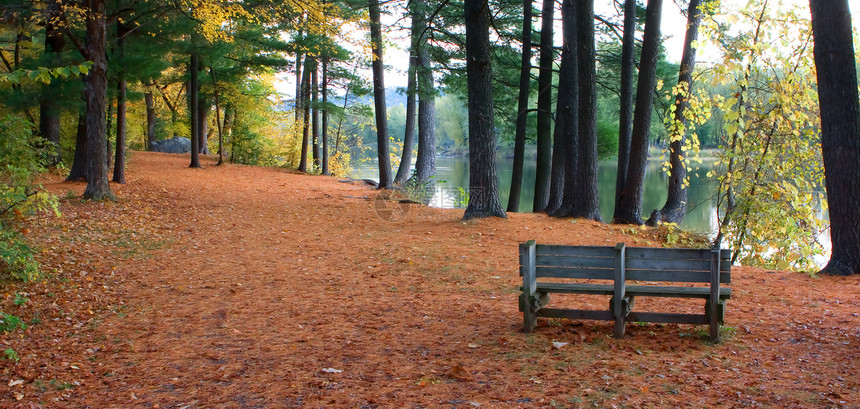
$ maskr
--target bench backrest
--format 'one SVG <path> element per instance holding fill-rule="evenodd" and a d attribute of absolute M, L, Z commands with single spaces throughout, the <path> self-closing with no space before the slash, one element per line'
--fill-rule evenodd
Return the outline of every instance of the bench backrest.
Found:
<path fill-rule="evenodd" d="M 535 245 L 534 253 L 536 277 L 614 280 L 619 254 L 623 255 L 623 266 L 626 280 L 678 282 L 710 282 L 712 259 L 714 253 L 709 249 L 651 248 L 626 247 L 620 244 L 615 247 L 547 245 Z M 722 249 L 719 258 L 720 283 L 727 284 L 731 282 L 731 273 L 730 250 Z M 523 275 L 523 269 L 529 256 L 529 242 L 520 246 L 520 274 Z"/>

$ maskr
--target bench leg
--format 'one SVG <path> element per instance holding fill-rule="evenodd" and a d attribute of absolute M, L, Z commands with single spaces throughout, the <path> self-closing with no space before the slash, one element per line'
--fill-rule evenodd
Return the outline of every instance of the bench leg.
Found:
<path fill-rule="evenodd" d="M 548 293 L 538 292 L 531 296 L 527 295 L 527 293 L 523 293 L 520 298 L 520 308 L 523 312 L 524 320 L 524 326 L 523 331 L 527 333 L 532 333 L 536 327 L 537 317 L 537 311 L 550 303 L 550 297 Z"/>
<path fill-rule="evenodd" d="M 720 342 L 720 337 L 719 330 L 724 321 L 723 317 L 725 304 L 724 300 L 719 300 L 712 304 L 711 300 L 708 300 L 705 307 L 706 309 L 705 315 L 709 323 L 709 339 L 712 343 L 716 343 Z"/>
<path fill-rule="evenodd" d="M 615 320 L 613 334 L 614 338 L 621 338 L 624 336 L 626 324 L 626 317 L 632 308 L 634 302 L 633 297 L 624 297 L 620 299 L 620 308 L 616 308 L 616 301 L 614 296 L 610 300 L 610 310 L 612 313 Z"/>

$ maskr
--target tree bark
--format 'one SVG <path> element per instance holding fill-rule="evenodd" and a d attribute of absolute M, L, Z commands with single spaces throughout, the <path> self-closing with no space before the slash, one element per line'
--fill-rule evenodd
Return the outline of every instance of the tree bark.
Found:
<path fill-rule="evenodd" d="M 632 135 L 633 100 L 633 82 L 635 67 L 635 60 L 636 0 L 625 0 L 624 7 L 624 18 L 621 65 L 621 74 L 619 96 L 619 130 L 616 187 L 615 194 L 615 203 L 619 202 L 621 194 L 626 184 L 627 171 L 629 165 L 630 147 Z"/>
<path fill-rule="evenodd" d="M 79 114 L 77 127 L 75 148 L 73 161 L 69 175 L 65 181 L 84 181 L 88 180 L 87 171 L 87 134 L 86 112 Z"/>
<path fill-rule="evenodd" d="M 221 122 L 220 105 L 219 91 L 217 85 L 216 77 L 214 68 L 210 67 L 210 74 L 212 81 L 213 89 L 214 105 L 216 117 L 216 126 L 218 138 L 218 160 L 217 165 L 223 164 L 223 126 Z"/>
<path fill-rule="evenodd" d="M 832 251 L 830 262 L 818 273 L 830 275 L 849 275 L 860 274 L 860 197 L 860 130 L 857 80 L 852 35 L 851 16 L 847 0 L 810 0 L 814 41 L 814 57 L 816 65 L 822 129 L 822 150 L 825 173 L 825 184 L 829 210 Z"/>
<path fill-rule="evenodd" d="M 576 4 L 576 24 L 578 80 L 578 94 L 579 98 L 578 113 L 578 122 L 576 150 L 576 173 L 572 190 L 576 196 L 572 202 L 570 217 L 583 218 L 600 221 L 598 186 L 597 179 L 597 145 L 596 122 L 597 103 L 596 94 L 596 68 L 594 26 L 594 0 L 579 0 Z"/>
<path fill-rule="evenodd" d="M 412 25 L 410 55 L 409 63 L 407 71 L 407 94 L 405 128 L 403 142 L 403 146 L 400 163 L 394 181 L 394 185 L 401 185 L 407 181 L 410 176 L 415 129 L 417 102 L 416 88 L 417 88 L 416 70 L 418 63 L 417 51 L 419 38 L 425 33 L 417 28 L 418 20 L 415 16 L 415 2 L 411 3 Z"/>
<path fill-rule="evenodd" d="M 615 205 L 613 223 L 642 225 L 641 210 L 644 187 L 644 181 L 647 164 L 651 116 L 656 78 L 656 67 L 660 36 L 660 24 L 662 8 L 662 0 L 649 0 L 646 10 L 646 22 L 643 40 L 634 116 L 630 155 L 625 185 Z"/>
<path fill-rule="evenodd" d="M 304 79 L 302 71 L 303 58 L 303 54 L 301 52 L 297 52 L 296 57 L 296 62 L 295 66 L 296 72 L 296 78 L 295 117 L 295 121 L 297 124 L 302 117 L 303 109 L 302 105 L 303 99 L 302 95 L 303 89 L 303 79 Z M 301 32 L 298 34 L 301 35 Z"/>
<path fill-rule="evenodd" d="M 377 135 L 377 145 L 379 172 L 379 189 L 392 189 L 392 182 L 388 143 L 387 114 L 385 96 L 383 55 L 382 48 L 382 39 L 380 17 L 380 7 L 379 0 L 369 0 L 370 31 L 371 35 L 374 100 Z"/>
<path fill-rule="evenodd" d="M 312 149 L 313 167 L 314 171 L 320 170 L 321 166 L 319 121 L 319 115 L 318 92 L 319 88 L 318 77 L 318 68 L 315 60 L 311 74 L 311 97 L 312 117 L 311 121 L 312 137 Z"/>
<path fill-rule="evenodd" d="M 146 91 L 144 95 L 146 110 L 146 124 L 147 122 L 146 131 L 146 150 L 152 150 L 153 143 L 157 140 L 156 134 L 157 116 L 155 105 L 155 99 L 152 91 L 149 86 L 145 85 Z"/>
<path fill-rule="evenodd" d="M 329 156 L 328 133 L 329 120 L 328 97 L 328 58 L 322 60 L 322 89 L 321 93 L 322 101 L 322 127 L 321 131 L 322 147 L 322 164 L 321 175 L 330 175 L 329 166 Z"/>
<path fill-rule="evenodd" d="M 689 105 L 688 95 L 692 90 L 693 73 L 695 66 L 695 57 L 696 49 L 693 45 L 697 38 L 702 15 L 699 9 L 700 0 L 689 0 L 687 26 L 679 71 L 678 84 L 685 84 L 686 93 L 680 93 L 675 96 L 675 104 L 673 132 L 679 132 L 680 139 L 672 141 L 670 145 L 670 170 L 667 199 L 662 209 L 653 211 L 646 224 L 653 226 L 659 223 L 680 223 L 685 216 L 687 201 L 687 173 L 685 156 L 682 150 L 685 143 L 685 129 L 687 122 L 685 112 Z"/>
<path fill-rule="evenodd" d="M 126 102 L 127 84 L 124 67 L 120 66 L 117 73 L 117 114 L 115 155 L 114 162 L 113 177 L 112 182 L 125 184 L 124 172 L 125 158 L 126 132 L 127 125 L 126 116 Z M 117 21 L 117 41 L 116 45 L 117 55 L 121 61 L 124 57 L 124 27 L 122 23 Z"/>
<path fill-rule="evenodd" d="M 191 162 L 189 167 L 196 168 L 200 168 L 199 156 L 200 142 L 198 136 L 199 128 L 199 112 L 198 108 L 199 104 L 199 58 L 197 54 L 191 53 L 190 62 L 189 107 L 191 130 Z"/>
<path fill-rule="evenodd" d="M 578 195 L 576 182 L 577 178 L 578 135 L 579 117 L 579 89 L 578 82 L 579 74 L 577 52 L 578 47 L 577 30 L 577 11 L 572 0 L 564 0 L 562 5 L 563 37 L 562 59 L 560 68 L 555 137 L 562 142 L 557 149 L 563 155 L 563 176 L 560 181 L 563 185 L 562 202 L 550 215 L 556 217 L 567 217 L 571 215 Z"/>
<path fill-rule="evenodd" d="M 552 164 L 552 81 L 553 64 L 555 59 L 553 47 L 553 28 L 555 4 L 555 0 L 544 0 L 541 16 L 542 23 L 541 34 L 539 72 L 538 78 L 537 125 L 537 150 L 533 208 L 533 212 L 541 212 L 546 209 L 549 198 L 550 179 Z"/>
<path fill-rule="evenodd" d="M 469 169 L 470 173 L 469 202 L 463 217 L 464 220 L 487 217 L 507 217 L 499 202 L 495 157 L 496 140 L 494 120 L 491 60 L 489 37 L 489 27 L 490 15 L 487 0 L 465 0 L 464 5 L 466 40 L 469 127 Z"/>
<path fill-rule="evenodd" d="M 108 184 L 106 125 L 107 75 L 106 46 L 105 0 L 87 0 L 88 11 L 86 16 L 87 58 L 93 63 L 87 76 L 85 91 L 87 103 L 86 121 L 87 133 L 87 185 L 82 198 L 93 200 L 116 200 Z"/>
<path fill-rule="evenodd" d="M 210 154 L 208 147 L 208 115 L 210 108 L 208 100 L 202 100 L 198 99 L 198 112 L 197 119 L 198 123 L 197 130 L 197 135 L 199 146 L 199 154 Z"/>
<path fill-rule="evenodd" d="M 428 195 L 434 187 L 433 178 L 436 172 L 435 99 L 436 95 L 431 60 L 426 34 L 419 39 L 418 48 L 418 64 L 416 68 L 416 75 L 418 103 L 418 145 L 415 169 L 415 184 L 427 187 Z M 423 32 L 427 31 L 426 9 L 423 3 L 419 3 L 420 11 L 413 16 L 419 20 L 419 29 Z M 426 200 L 430 199 L 433 195 L 429 195 Z"/>
<path fill-rule="evenodd" d="M 523 0 L 523 29 L 521 63 L 516 128 L 515 132 L 514 153 L 510 192 L 507 208 L 507 212 L 518 212 L 522 186 L 524 160 L 525 140 L 526 134 L 528 105 L 531 88 L 532 22 L 532 0 Z"/>
<path fill-rule="evenodd" d="M 308 101 L 310 84 L 310 59 L 306 57 L 303 77 L 302 75 L 300 98 L 300 105 L 303 111 L 302 140 L 300 163 L 298 170 L 306 173 L 308 170 L 308 152 L 310 141 L 310 131 L 309 127 L 310 121 L 310 105 Z"/>
<path fill-rule="evenodd" d="M 60 110 L 57 98 L 58 88 L 58 79 L 54 79 L 49 85 L 45 86 L 40 97 L 39 131 L 42 138 L 51 143 L 55 151 L 51 161 L 52 165 L 61 162 L 60 141 Z M 65 43 L 65 39 L 62 29 L 56 25 L 61 15 L 60 1 L 48 0 L 47 5 L 45 27 L 45 36 L 44 53 L 52 68 L 62 63 L 62 54 Z"/>

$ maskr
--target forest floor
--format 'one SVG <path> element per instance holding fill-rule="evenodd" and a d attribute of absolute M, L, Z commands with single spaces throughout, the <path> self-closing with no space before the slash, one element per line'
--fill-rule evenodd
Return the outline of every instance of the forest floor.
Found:
<path fill-rule="evenodd" d="M 722 344 L 705 342 L 706 327 L 630 323 L 624 339 L 612 339 L 612 322 L 540 320 L 535 334 L 522 334 L 522 315 L 518 311 L 518 244 L 530 239 L 557 244 L 662 246 L 660 231 L 527 214 L 509 214 L 509 218 L 461 222 L 462 210 L 445 210 L 376 200 L 377 191 L 332 177 L 302 175 L 283 170 L 233 165 L 216 166 L 212 157 L 203 158 L 204 169 L 189 169 L 187 156 L 132 152 L 125 185 L 111 185 L 119 201 L 96 203 L 79 200 L 85 184 L 61 182 L 61 176 L 51 177 L 44 186 L 61 197 L 62 218 L 42 216 L 34 220 L 31 234 L 48 278 L 40 282 L 3 284 L 0 311 L 20 317 L 30 327 L 0 334 L 0 350 L 13 350 L 20 360 L 0 359 L 0 407 L 89 408 L 434 408 L 653 407 L 731 408 L 735 407 L 860 408 L 860 277 L 823 277 L 737 266 L 733 268 L 733 296 L 727 305 Z M 578 302 L 604 309 L 608 299 L 557 296 L 554 304 Z M 702 301 L 673 299 L 666 302 L 681 310 L 702 311 Z M 637 302 L 637 308 L 662 307 L 660 300 Z"/>

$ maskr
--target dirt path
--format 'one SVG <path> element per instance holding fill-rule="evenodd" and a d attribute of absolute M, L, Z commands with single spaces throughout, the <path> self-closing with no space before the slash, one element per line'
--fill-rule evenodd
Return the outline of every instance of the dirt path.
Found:
<path fill-rule="evenodd" d="M 464 223 L 461 210 L 442 210 L 410 205 L 403 220 L 382 220 L 373 190 L 333 178 L 297 175 L 280 170 L 232 165 L 217 167 L 207 158 L 203 170 L 189 169 L 184 156 L 133 152 L 126 186 L 114 186 L 119 203 L 83 203 L 76 199 L 63 200 L 64 218 L 39 220 L 45 268 L 55 277 L 39 284 L 6 285 L 2 309 L 35 323 L 27 330 L 1 335 L 0 348 L 17 350 L 21 362 L 0 361 L 0 407 L 319 408 L 718 407 L 860 407 L 860 277 L 812 279 L 802 274 L 737 267 L 733 275 L 734 295 L 727 306 L 727 341 L 713 347 L 700 339 L 701 327 L 630 324 L 624 340 L 611 339 L 611 322 L 541 321 L 535 335 L 520 334 L 521 316 L 517 309 L 517 243 L 530 239 L 551 243 L 657 245 L 653 232 L 528 214 Z M 48 183 L 47 187 L 61 196 L 84 190 L 81 184 Z M 24 292 L 31 300 L 19 307 L 12 304 L 13 292 Z M 552 348 L 552 341 L 569 342 L 562 349 Z M 397 208 L 383 217 L 401 218 Z M 680 309 L 701 309 L 694 301 Z M 602 308 L 606 299 L 587 300 Z"/>

